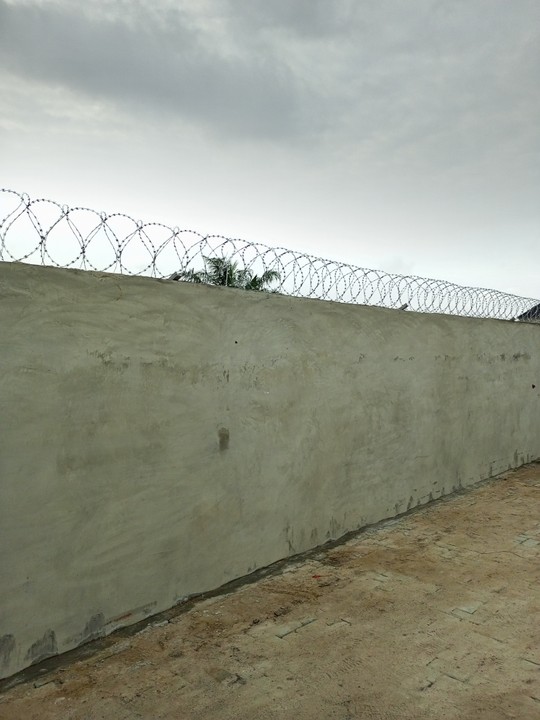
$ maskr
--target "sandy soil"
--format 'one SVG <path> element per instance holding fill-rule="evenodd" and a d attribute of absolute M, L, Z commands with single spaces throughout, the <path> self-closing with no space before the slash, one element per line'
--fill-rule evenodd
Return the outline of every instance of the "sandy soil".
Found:
<path fill-rule="evenodd" d="M 285 566 L 277 573 L 225 595 L 202 601 L 187 612 L 176 610 L 134 636 L 109 639 L 88 657 L 64 661 L 62 666 L 6 691 L 0 697 L 0 720 L 195 719 L 285 719 L 455 720 L 540 720 L 540 465 L 531 465 L 497 480 L 361 534 L 345 544 Z"/>

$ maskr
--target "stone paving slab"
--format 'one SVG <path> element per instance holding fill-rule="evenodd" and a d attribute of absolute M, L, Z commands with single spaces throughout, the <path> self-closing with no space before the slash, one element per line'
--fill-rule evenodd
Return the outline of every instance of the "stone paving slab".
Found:
<path fill-rule="evenodd" d="M 301 719 L 436 720 L 540 720 L 540 465 L 535 464 L 366 532 L 340 546 L 319 553 L 230 594 L 197 603 L 190 611 L 157 618 L 154 626 L 129 638 L 110 638 L 95 654 L 68 662 L 0 695 L 0 720 L 194 719 L 221 720 L 288 718 Z"/>

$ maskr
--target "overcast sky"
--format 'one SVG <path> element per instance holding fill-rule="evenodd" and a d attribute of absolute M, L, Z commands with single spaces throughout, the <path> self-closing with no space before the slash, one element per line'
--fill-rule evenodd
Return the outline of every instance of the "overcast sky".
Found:
<path fill-rule="evenodd" d="M 132 214 L 137 218 L 293 248 L 360 265 L 502 289 L 540 298 L 538 271 L 540 236 L 540 0 L 85 0 L 0 0 L 0 134 L 1 185 L 64 203 Z"/>

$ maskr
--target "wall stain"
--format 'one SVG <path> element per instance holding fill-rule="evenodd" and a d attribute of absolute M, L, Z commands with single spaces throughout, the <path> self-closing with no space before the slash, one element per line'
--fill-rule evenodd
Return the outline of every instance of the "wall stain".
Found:
<path fill-rule="evenodd" d="M 333 517 L 331 517 L 330 522 L 330 529 L 327 533 L 327 537 L 332 538 L 336 538 L 339 536 L 340 526 L 337 520 Z"/>
<path fill-rule="evenodd" d="M 104 636 L 105 632 L 105 618 L 103 613 L 98 613 L 90 618 L 86 624 L 81 637 L 81 642 L 87 642 Z"/>
<path fill-rule="evenodd" d="M 26 653 L 25 659 L 30 660 L 32 665 L 42 660 L 52 656 L 58 654 L 58 648 L 55 633 L 52 629 L 45 632 L 42 638 L 34 642 Z"/>
<path fill-rule="evenodd" d="M 157 601 L 154 601 L 146 605 L 138 607 L 126 612 L 119 615 L 113 618 L 107 622 L 107 626 L 111 626 L 128 618 L 134 616 L 145 615 L 149 615 L 153 610 L 157 604 Z"/>
<path fill-rule="evenodd" d="M 93 357 L 99 359 L 105 367 L 109 368 L 115 371 L 121 372 L 127 369 L 130 364 L 130 357 L 126 356 L 121 356 L 115 357 L 111 351 L 101 352 L 97 350 L 89 353 Z"/>
<path fill-rule="evenodd" d="M 288 551 L 289 555 L 293 555 L 297 552 L 295 547 L 294 540 L 294 532 L 293 528 L 289 525 L 285 529 L 286 539 L 288 546 Z"/>
<path fill-rule="evenodd" d="M 218 430 L 219 444 L 219 448 L 220 452 L 226 451 L 229 447 L 230 434 L 228 428 L 223 427 Z"/>
<path fill-rule="evenodd" d="M 0 637 L 0 662 L 3 669 L 9 667 L 11 655 L 13 653 L 16 644 L 14 635 L 10 634 L 6 634 Z"/>

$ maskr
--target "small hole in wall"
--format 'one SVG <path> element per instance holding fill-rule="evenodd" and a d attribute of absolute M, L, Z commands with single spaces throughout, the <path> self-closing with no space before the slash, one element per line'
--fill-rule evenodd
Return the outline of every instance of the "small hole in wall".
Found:
<path fill-rule="evenodd" d="M 238 341 L 235 340 L 235 344 L 238 344 Z"/>
<path fill-rule="evenodd" d="M 532 384 L 532 389 L 535 389 L 536 387 L 536 385 L 534 384 Z"/>

